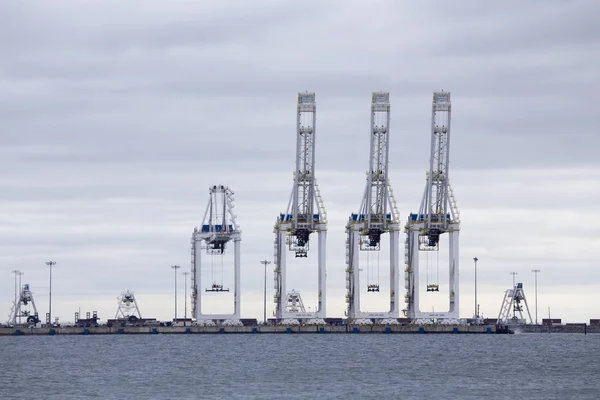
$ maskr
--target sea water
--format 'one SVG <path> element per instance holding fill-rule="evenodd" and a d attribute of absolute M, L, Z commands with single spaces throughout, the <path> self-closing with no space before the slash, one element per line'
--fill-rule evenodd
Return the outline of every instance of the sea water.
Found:
<path fill-rule="evenodd" d="M 0 337 L 0 399 L 283 399 L 442 399 L 446 398 L 475 399 L 600 399 L 600 335 L 564 334 L 471 335 L 465 334 L 257 334 L 163 335 L 145 335 Z"/>

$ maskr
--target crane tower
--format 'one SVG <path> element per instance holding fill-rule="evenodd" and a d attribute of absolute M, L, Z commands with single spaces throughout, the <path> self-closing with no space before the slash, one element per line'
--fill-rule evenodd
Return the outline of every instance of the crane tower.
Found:
<path fill-rule="evenodd" d="M 413 320 L 422 318 L 455 319 L 459 318 L 459 245 L 460 215 L 449 181 L 449 157 L 451 110 L 450 92 L 441 91 L 433 93 L 433 99 L 431 125 L 431 148 L 429 169 L 426 173 L 426 183 L 418 214 L 409 214 L 406 226 L 405 259 L 406 264 L 405 277 L 407 316 Z M 449 308 L 447 312 L 421 312 L 419 308 L 419 252 L 438 252 L 440 236 L 446 233 L 449 237 Z M 438 283 L 427 283 L 427 291 L 432 292 L 439 291 Z"/>
<path fill-rule="evenodd" d="M 234 192 L 224 185 L 215 185 L 209 188 L 210 199 L 204 215 L 202 224 L 200 228 L 194 228 L 191 241 L 191 253 L 192 315 L 197 321 L 222 320 L 239 321 L 240 317 L 240 253 L 241 231 L 233 213 Z M 234 250 L 234 284 L 233 293 L 234 309 L 233 314 L 212 314 L 202 313 L 201 304 L 202 300 L 201 273 L 204 268 L 210 268 L 212 281 L 209 286 L 203 289 L 207 292 L 229 292 L 229 288 L 225 288 L 222 281 L 223 263 L 223 257 L 226 252 L 227 244 L 233 240 Z M 201 263 L 203 249 L 206 253 L 208 262 Z"/>
<path fill-rule="evenodd" d="M 400 226 L 399 215 L 388 177 L 389 138 L 390 118 L 389 92 L 374 92 L 372 96 L 370 139 L 370 154 L 369 167 L 366 186 L 359 213 L 351 215 L 346 226 L 347 239 L 346 244 L 346 283 L 347 293 L 346 300 L 348 304 L 347 314 L 350 320 L 365 319 L 395 319 L 399 317 L 398 303 L 399 299 L 398 269 L 399 265 L 399 240 Z M 390 309 L 386 312 L 362 312 L 360 305 L 360 295 L 361 291 L 360 280 L 359 255 L 362 250 L 367 253 L 380 251 L 381 235 L 389 233 L 390 243 L 390 257 L 389 261 L 390 281 Z M 367 282 L 367 292 L 379 292 L 379 280 Z"/>
<path fill-rule="evenodd" d="M 278 217 L 274 227 L 275 238 L 274 245 L 274 284 L 275 290 L 274 301 L 276 305 L 275 315 L 279 319 L 321 319 L 326 317 L 326 239 L 327 227 L 326 212 L 320 195 L 315 177 L 315 152 L 316 112 L 315 93 L 298 93 L 297 117 L 296 154 L 296 168 L 293 176 L 294 180 L 293 188 L 286 212 Z M 285 303 L 287 298 L 286 265 L 286 256 L 288 250 L 294 253 L 296 258 L 306 258 L 309 250 L 309 237 L 312 232 L 318 232 L 318 304 L 316 312 L 289 312 Z"/>

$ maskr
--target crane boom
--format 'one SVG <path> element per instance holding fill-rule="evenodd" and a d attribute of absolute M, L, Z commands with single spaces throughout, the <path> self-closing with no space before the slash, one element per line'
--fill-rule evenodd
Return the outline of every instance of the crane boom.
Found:
<path fill-rule="evenodd" d="M 315 93 L 298 93 L 297 118 L 297 137 L 296 170 L 294 176 L 293 203 L 292 208 L 293 221 L 295 222 L 294 235 L 297 239 L 297 243 L 299 247 L 304 247 L 308 242 L 310 233 L 314 232 L 314 219 L 313 215 L 314 193 L 314 185 L 315 149 L 314 142 L 316 126 L 316 112 Z"/>
<path fill-rule="evenodd" d="M 436 246 L 439 241 L 439 235 L 447 231 L 449 221 L 447 217 L 448 209 L 454 214 L 452 207 L 449 203 L 449 192 L 448 188 L 449 176 L 449 156 L 451 109 L 450 92 L 434 92 L 433 96 L 431 126 L 431 141 L 430 166 L 427 175 L 427 194 L 423 198 L 419 212 L 425 219 L 428 232 L 428 246 Z"/>
<path fill-rule="evenodd" d="M 388 137 L 389 133 L 390 111 L 389 92 L 374 92 L 372 96 L 369 170 L 367 174 L 367 184 L 360 210 L 361 215 L 367 222 L 363 233 L 369 236 L 369 245 L 374 247 L 379 245 L 381 234 L 386 231 L 389 221 L 387 217 L 389 199 L 388 190 L 388 167 L 389 145 Z M 396 220 L 393 215 L 391 220 Z"/>

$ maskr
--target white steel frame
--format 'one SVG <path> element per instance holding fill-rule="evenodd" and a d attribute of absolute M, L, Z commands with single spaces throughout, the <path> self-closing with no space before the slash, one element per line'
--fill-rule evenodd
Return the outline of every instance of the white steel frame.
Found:
<path fill-rule="evenodd" d="M 13 325 L 16 326 L 17 324 L 17 318 L 26 317 L 27 325 L 35 325 L 40 322 L 38 313 L 33 296 L 32 292 L 30 290 L 29 284 L 24 284 L 21 289 L 17 302 L 13 318 Z M 33 310 L 33 315 L 28 308 L 28 303 L 31 303 L 31 307 Z M 24 305 L 26 309 L 22 309 Z"/>
<path fill-rule="evenodd" d="M 449 156 L 451 113 L 451 105 L 450 92 L 441 91 L 433 93 L 433 99 L 431 125 L 431 142 L 430 167 L 426 175 L 426 184 L 418 214 L 410 214 L 405 229 L 406 236 L 405 247 L 405 286 L 407 291 L 405 299 L 407 304 L 406 315 L 412 319 L 459 319 L 459 248 L 460 214 L 449 183 Z M 419 308 L 419 251 L 439 251 L 439 236 L 447 232 L 449 236 L 449 308 L 447 312 L 421 312 Z"/>
<path fill-rule="evenodd" d="M 292 191 L 285 214 L 280 214 L 274 226 L 275 239 L 274 244 L 274 301 L 276 306 L 275 315 L 277 319 L 297 319 L 326 318 L 326 249 L 327 217 L 315 177 L 315 155 L 316 111 L 315 92 L 298 93 L 297 121 L 296 168 L 294 174 L 294 182 Z M 294 251 L 296 258 L 305 258 L 309 250 L 309 235 L 314 232 L 318 233 L 318 304 L 316 312 L 288 312 L 285 302 L 287 298 L 287 272 L 286 259 L 287 251 Z"/>
<path fill-rule="evenodd" d="M 128 290 L 121 294 L 118 298 L 118 307 L 116 312 L 115 319 L 126 318 L 133 316 L 140 319 L 142 318 L 134 293 Z"/>
<path fill-rule="evenodd" d="M 240 320 L 240 255 L 241 231 L 233 211 L 234 192 L 226 186 L 220 185 L 215 185 L 209 188 L 210 198 L 203 218 L 203 222 L 200 228 L 194 228 L 191 241 L 191 282 L 192 288 L 191 293 L 192 315 L 197 321 L 218 320 Z M 208 254 L 222 254 L 226 251 L 227 243 L 231 241 L 234 245 L 234 285 L 233 294 L 234 309 L 233 314 L 215 314 L 203 313 L 201 306 L 202 300 L 201 273 L 202 269 L 201 254 L 203 249 Z"/>
<path fill-rule="evenodd" d="M 306 311 L 303 301 L 299 292 L 293 289 L 287 293 L 286 310 L 290 314 L 292 313 L 296 315 L 300 313 L 305 313 Z"/>
<path fill-rule="evenodd" d="M 346 226 L 346 261 L 347 315 L 350 320 L 363 319 L 394 319 L 399 317 L 399 242 L 400 224 L 399 215 L 389 180 L 388 175 L 390 112 L 389 92 L 374 92 L 372 96 L 370 138 L 370 151 L 369 170 L 367 174 L 367 182 L 359 213 L 351 215 Z M 390 309 L 386 312 L 361 312 L 360 293 L 360 278 L 359 257 L 360 251 L 380 251 L 381 234 L 389 233 L 390 247 Z"/>
<path fill-rule="evenodd" d="M 527 319 L 524 319 L 522 303 L 524 303 L 530 323 L 533 324 L 533 322 L 524 291 L 522 283 L 516 283 L 514 287 L 506 290 L 497 320 L 497 324 L 525 323 Z M 516 317 L 518 313 L 519 317 Z"/>

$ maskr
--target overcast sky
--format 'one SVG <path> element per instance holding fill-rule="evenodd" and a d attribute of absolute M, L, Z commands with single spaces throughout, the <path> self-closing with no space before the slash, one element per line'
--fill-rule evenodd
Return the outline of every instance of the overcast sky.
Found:
<path fill-rule="evenodd" d="M 443 89 L 452 92 L 451 180 L 461 213 L 460 272 L 460 316 L 473 316 L 473 257 L 478 256 L 479 301 L 484 316 L 497 317 L 504 291 L 512 285 L 511 271 L 517 271 L 534 312 L 533 268 L 541 269 L 538 282 L 539 313 L 576 323 L 600 317 L 600 210 L 600 176 L 598 116 L 600 85 L 600 1 L 423 1 L 187 1 L 4 1 L 0 2 L 0 318 L 7 320 L 14 294 L 13 269 L 24 271 L 23 283 L 30 283 L 41 316 L 48 309 L 48 259 L 58 262 L 53 270 L 53 315 L 72 322 L 74 311 L 98 311 L 102 319 L 115 317 L 117 296 L 126 289 L 135 291 L 143 316 L 167 319 L 173 316 L 174 264 L 185 266 L 179 272 L 179 315 L 183 315 L 183 270 L 190 268 L 190 233 L 201 221 L 211 184 L 226 184 L 236 192 L 236 212 L 242 228 L 242 316 L 262 318 L 262 259 L 273 259 L 273 222 L 289 201 L 295 157 L 295 128 L 297 91 L 316 91 L 317 106 L 316 173 L 329 218 L 328 251 L 328 316 L 342 316 L 345 309 L 345 221 L 360 205 L 368 162 L 370 92 L 382 90 L 391 92 L 390 174 L 403 222 L 419 206 L 429 157 L 431 92 Z M 316 297 L 316 269 L 311 256 L 304 264 L 292 262 L 288 287 L 299 289 L 310 307 Z M 443 280 L 448 271 L 440 260 L 441 295 L 422 294 L 422 304 L 441 310 L 448 304 Z M 365 308 L 374 311 L 387 309 L 386 295 L 367 297 Z M 268 311 L 272 314 L 272 271 L 268 271 Z M 215 312 L 226 306 L 213 296 Z M 382 254 L 381 283 L 386 281 Z"/>

